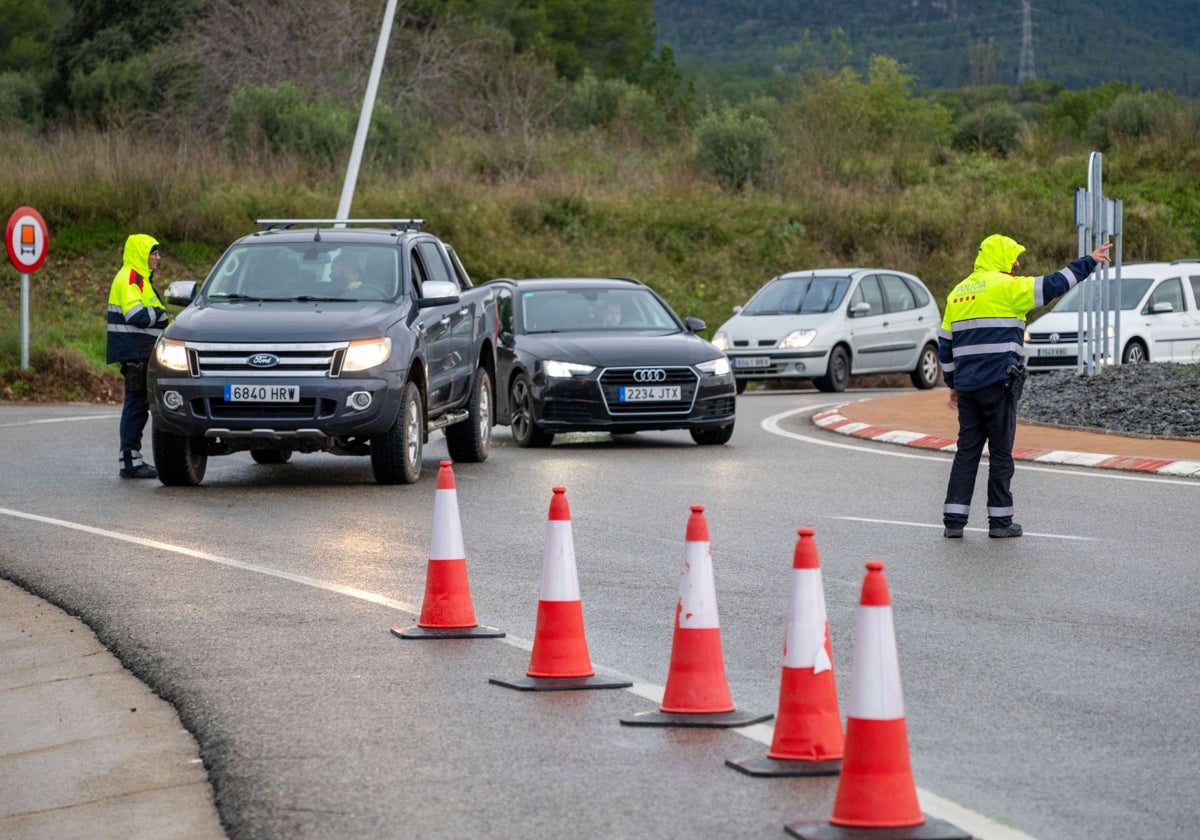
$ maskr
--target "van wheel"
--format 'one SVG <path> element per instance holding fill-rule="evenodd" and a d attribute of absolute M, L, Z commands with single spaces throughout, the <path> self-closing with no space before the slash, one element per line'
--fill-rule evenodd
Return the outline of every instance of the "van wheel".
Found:
<path fill-rule="evenodd" d="M 1122 364 L 1139 364 L 1149 361 L 1147 349 L 1141 341 L 1137 340 L 1132 340 L 1126 346 L 1122 355 Z"/>
<path fill-rule="evenodd" d="M 940 365 L 936 346 L 931 343 L 925 345 L 920 354 L 916 368 L 910 374 L 910 378 L 914 387 L 921 390 L 932 389 L 937 383 L 940 370 Z"/>
<path fill-rule="evenodd" d="M 831 350 L 827 373 L 823 376 L 814 379 L 814 385 L 820 392 L 841 392 L 845 390 L 849 379 L 850 369 L 850 359 L 845 347 L 838 345 Z"/>
<path fill-rule="evenodd" d="M 410 381 L 403 388 L 400 410 L 396 421 L 387 432 L 372 437 L 370 443 L 370 454 L 373 473 L 378 484 L 414 484 L 420 476 L 422 462 L 424 415 L 420 393 L 415 384 Z"/>

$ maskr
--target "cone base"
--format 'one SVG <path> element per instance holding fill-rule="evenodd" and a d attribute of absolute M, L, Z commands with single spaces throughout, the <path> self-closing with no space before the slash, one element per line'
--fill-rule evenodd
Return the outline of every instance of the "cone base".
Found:
<path fill-rule="evenodd" d="M 947 822 L 926 817 L 926 822 L 917 826 L 894 828 L 863 828 L 836 826 L 829 823 L 797 823 L 785 825 L 785 830 L 788 835 L 806 840 L 972 840 L 972 835 Z"/>
<path fill-rule="evenodd" d="M 558 677 L 554 678 L 532 677 L 524 677 L 513 679 L 488 678 L 489 683 L 521 691 L 551 691 L 632 688 L 632 681 L 593 675 L 581 677 Z"/>
<path fill-rule="evenodd" d="M 838 775 L 841 771 L 842 763 L 841 759 L 831 760 L 785 760 L 766 757 L 758 757 L 735 760 L 725 760 L 726 765 L 748 775 L 763 777 L 817 776 Z"/>
<path fill-rule="evenodd" d="M 691 714 L 655 711 L 639 713 L 619 720 L 622 725 L 660 727 L 730 728 L 743 726 L 763 722 L 771 719 L 773 714 L 757 715 L 746 712 L 739 712 Z"/>
<path fill-rule="evenodd" d="M 474 638 L 499 638 L 507 636 L 505 632 L 496 628 L 479 625 L 464 627 L 424 627 L 417 625 L 407 628 L 395 627 L 391 628 L 391 632 L 398 637 L 406 639 L 451 639 Z"/>

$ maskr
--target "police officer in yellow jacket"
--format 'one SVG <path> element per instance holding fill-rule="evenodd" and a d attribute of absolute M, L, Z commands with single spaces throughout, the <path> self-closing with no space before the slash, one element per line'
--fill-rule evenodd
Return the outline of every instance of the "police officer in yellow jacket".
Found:
<path fill-rule="evenodd" d="M 972 273 L 949 293 L 939 337 L 939 357 L 952 404 L 957 406 L 959 421 L 958 439 L 943 508 L 944 537 L 961 538 L 967 523 L 979 462 L 986 442 L 989 452 L 987 507 L 990 538 L 1021 537 L 1023 527 L 1013 522 L 1014 508 L 1010 486 L 1014 470 L 1012 452 L 1016 431 L 1017 403 L 1026 373 L 1023 362 L 1023 337 L 1027 312 L 1051 302 L 1091 275 L 1099 263 L 1108 262 L 1108 242 L 1058 272 L 1043 276 L 1016 276 L 1025 247 L 1006 236 L 996 234 L 983 239 Z"/>
<path fill-rule="evenodd" d="M 142 436 L 149 414 L 149 402 L 147 390 L 147 365 L 158 337 L 168 324 L 169 317 L 152 284 L 153 273 L 162 261 L 157 240 L 147 234 L 133 234 L 126 239 L 122 265 L 112 282 L 107 311 L 107 364 L 119 363 L 124 380 L 124 401 L 120 423 L 120 476 L 127 478 L 156 478 L 158 472 L 143 460 L 141 453 Z"/>

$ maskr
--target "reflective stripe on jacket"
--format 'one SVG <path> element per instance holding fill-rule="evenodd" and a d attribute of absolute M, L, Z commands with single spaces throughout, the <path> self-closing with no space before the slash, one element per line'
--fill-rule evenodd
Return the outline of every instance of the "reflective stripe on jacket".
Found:
<path fill-rule="evenodd" d="M 1026 313 L 1061 296 L 1090 275 L 1097 264 L 1089 254 L 1081 257 L 1054 274 L 1037 277 L 1011 275 L 1012 267 L 1026 248 L 1005 235 L 992 235 L 982 241 L 972 274 L 955 286 L 948 296 L 939 337 L 939 358 L 948 388 L 965 391 L 976 390 L 1006 379 L 1008 366 L 1023 363 L 1023 342 Z"/>
<path fill-rule="evenodd" d="M 169 317 L 151 282 L 152 274 L 148 262 L 151 249 L 159 243 L 147 234 L 133 234 L 128 237 L 125 245 L 122 266 L 113 279 L 107 308 L 107 338 L 106 359 L 109 364 L 149 358 L 156 340 L 168 323 Z"/>

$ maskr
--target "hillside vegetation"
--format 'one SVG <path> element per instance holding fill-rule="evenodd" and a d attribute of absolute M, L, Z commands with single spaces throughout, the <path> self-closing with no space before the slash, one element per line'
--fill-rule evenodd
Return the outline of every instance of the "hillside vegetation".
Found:
<path fill-rule="evenodd" d="M 499 276 L 608 274 L 638 277 L 658 290 L 682 314 L 702 317 L 712 332 L 763 283 L 782 271 L 821 266 L 879 265 L 912 271 L 941 297 L 970 270 L 979 240 L 994 231 L 1011 234 L 1030 249 L 1023 264 L 1036 271 L 1054 271 L 1076 255 L 1072 192 L 1085 182 L 1088 154 L 1104 152 L 1104 193 L 1124 201 L 1124 260 L 1200 256 L 1200 109 L 1195 101 L 1115 83 L 1075 92 L 1055 83 L 963 88 L 933 96 L 920 92 L 902 64 L 878 57 L 864 75 L 847 68 L 818 68 L 778 76 L 769 92 L 748 101 L 700 100 L 672 70 L 671 56 L 630 37 L 643 58 L 596 74 L 586 43 L 572 51 L 517 50 L 515 36 L 490 23 L 442 20 L 432 29 L 404 28 L 393 40 L 414 49 L 396 67 L 381 92 L 351 213 L 355 217 L 417 217 L 454 244 L 476 282 Z M 75 73 L 78 95 L 96 73 L 110 72 L 112 84 L 89 112 L 81 104 L 3 128 L 0 208 L 36 207 L 51 227 L 50 258 L 32 278 L 31 371 L 19 370 L 19 276 L 7 263 L 0 276 L 0 399 L 118 399 L 112 368 L 103 366 L 105 304 L 126 235 L 144 231 L 161 239 L 167 256 L 155 282 L 201 278 L 226 245 L 266 217 L 328 218 L 335 214 L 356 119 L 369 44 L 359 39 L 358 52 L 322 56 L 323 76 L 296 70 L 302 81 L 273 77 L 249 86 L 228 77 L 222 99 L 161 100 L 149 110 L 126 99 L 144 66 Z M 210 20 L 208 39 L 194 42 L 214 46 L 222 31 Z M 312 85 L 336 75 L 340 93 Z M 369 17 L 333 22 L 360 29 Z"/>

